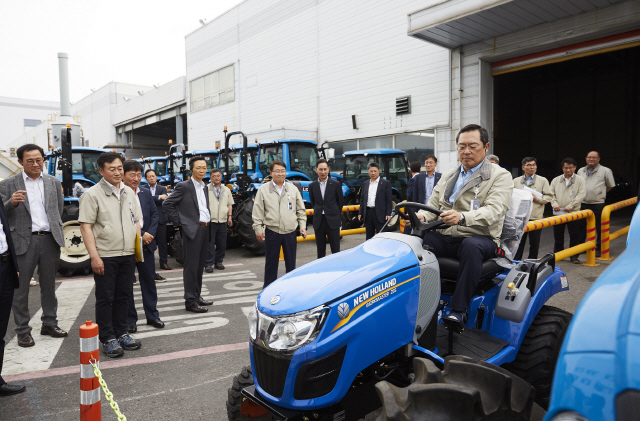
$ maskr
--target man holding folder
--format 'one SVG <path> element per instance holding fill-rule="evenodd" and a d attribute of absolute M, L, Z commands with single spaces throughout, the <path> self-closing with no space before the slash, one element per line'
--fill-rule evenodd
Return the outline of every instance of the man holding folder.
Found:
<path fill-rule="evenodd" d="M 537 220 L 543 218 L 545 204 L 550 202 L 552 198 L 549 182 L 546 178 L 536 175 L 537 167 L 537 159 L 533 157 L 527 157 L 522 160 L 522 167 L 524 175 L 514 179 L 514 188 L 524 190 L 530 192 L 533 197 L 533 205 L 531 214 L 529 220 Z M 541 230 L 535 230 L 530 232 L 525 232 L 520 242 L 520 244 L 514 259 L 517 260 L 522 260 L 527 236 L 529 239 L 529 250 L 528 259 L 537 259 L 539 248 L 541 234 Z"/>

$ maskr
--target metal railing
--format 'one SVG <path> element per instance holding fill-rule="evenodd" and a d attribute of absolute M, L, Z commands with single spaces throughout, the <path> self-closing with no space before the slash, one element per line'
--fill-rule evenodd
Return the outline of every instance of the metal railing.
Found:
<path fill-rule="evenodd" d="M 357 229 L 341 230 L 340 232 L 340 236 L 358 234 L 366 232 L 366 228 L 355 228 Z M 297 236 L 297 242 L 315 241 L 316 237 L 314 233 L 304 238 L 301 236 Z M 346 212 L 359 211 L 360 205 L 355 205 L 353 206 L 343 206 L 342 212 Z M 306 209 L 306 215 L 310 216 L 314 214 L 314 209 Z"/>
<path fill-rule="evenodd" d="M 596 240 L 595 229 L 595 215 L 593 211 L 589 210 L 581 210 L 563 215 L 555 216 L 528 222 L 524 232 L 528 232 L 541 229 L 552 226 L 575 221 L 582 219 L 587 219 L 587 240 L 586 242 L 564 250 L 555 253 L 556 262 L 557 261 L 586 252 L 587 260 L 583 265 L 593 267 L 600 265 L 596 263 L 595 252 Z"/>
<path fill-rule="evenodd" d="M 601 255 L 600 260 L 610 261 L 614 259 L 610 255 L 610 242 L 628 233 L 629 229 L 629 225 L 610 234 L 610 218 L 611 212 L 638 203 L 638 197 L 636 197 L 605 206 L 602 211 L 601 220 Z"/>

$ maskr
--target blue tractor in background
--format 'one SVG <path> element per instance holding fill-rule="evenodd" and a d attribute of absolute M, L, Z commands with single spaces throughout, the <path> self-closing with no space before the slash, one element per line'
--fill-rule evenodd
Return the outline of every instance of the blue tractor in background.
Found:
<path fill-rule="evenodd" d="M 640 205 L 635 211 L 627 238 L 627 248 L 596 281 L 587 292 L 577 309 L 567 332 L 556 366 L 550 405 L 544 421 L 593 421 L 598 420 L 615 421 L 640 419 L 640 324 L 640 266 L 637 261 L 640 254 Z"/>
<path fill-rule="evenodd" d="M 368 170 L 368 163 L 375 162 L 379 164 L 381 177 L 392 183 L 393 208 L 399 203 L 406 199 L 409 176 L 406 152 L 399 149 L 366 149 L 349 151 L 343 154 L 344 159 L 343 182 L 348 189 L 345 195 L 345 206 L 359 205 L 360 191 L 363 183 L 369 179 Z M 343 220 L 343 228 L 351 228 L 362 223 L 357 218 L 358 211 L 345 213 Z M 400 220 L 396 215 L 387 226 L 387 230 L 392 231 L 398 228 Z"/>
<path fill-rule="evenodd" d="M 79 212 L 79 197 L 84 191 L 99 182 L 102 177 L 99 172 L 97 159 L 100 154 L 109 150 L 77 146 L 72 146 L 71 139 L 71 128 L 63 128 L 61 134 L 61 147 L 49 152 L 45 156 L 44 170 L 50 175 L 58 177 L 62 182 L 64 197 L 64 205 L 61 217 L 62 221 L 65 244 L 61 249 L 60 263 L 58 271 L 64 276 L 72 276 L 77 273 L 88 275 L 91 271 L 91 261 L 83 241 L 78 220 Z"/>
<path fill-rule="evenodd" d="M 251 367 L 245 367 L 235 379 L 228 393 L 227 410 L 229 420 L 245 419 L 249 416 L 264 415 L 280 421 L 299 420 L 358 420 L 383 406 L 378 420 L 540 420 L 548 404 L 555 361 L 572 314 L 545 304 L 550 297 L 569 288 L 567 276 L 555 263 L 555 255 L 550 253 L 539 260 L 526 260 L 505 268 L 490 260 L 484 261 L 480 282 L 473 297 L 463 326 L 448 321 L 449 304 L 455 287 L 460 263 L 457 259 L 437 258 L 422 246 L 422 238 L 428 231 L 445 228 L 442 221 L 425 223 L 418 220 L 415 211 L 421 209 L 439 215 L 440 211 L 418 203 L 404 203 L 408 216 L 394 209 L 393 214 L 409 219 L 413 228 L 411 235 L 387 232 L 385 227 L 380 234 L 356 247 L 309 263 L 281 277 L 263 290 L 248 315 Z"/>

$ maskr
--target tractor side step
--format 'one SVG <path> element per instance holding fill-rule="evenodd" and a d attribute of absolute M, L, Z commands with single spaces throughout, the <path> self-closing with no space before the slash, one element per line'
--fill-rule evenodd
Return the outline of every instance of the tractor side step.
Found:
<path fill-rule="evenodd" d="M 463 333 L 453 335 L 453 346 L 454 354 L 468 357 L 475 362 L 484 361 L 494 356 L 509 344 L 508 342 L 494 337 L 482 330 L 465 326 Z M 436 343 L 438 350 L 438 354 L 442 357 L 449 355 L 448 331 L 443 324 L 438 324 Z"/>

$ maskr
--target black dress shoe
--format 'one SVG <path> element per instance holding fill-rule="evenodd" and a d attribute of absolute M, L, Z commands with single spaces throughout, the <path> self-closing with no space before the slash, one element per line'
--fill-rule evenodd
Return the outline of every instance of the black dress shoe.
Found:
<path fill-rule="evenodd" d="M 43 335 L 48 335 L 56 338 L 67 337 L 69 333 L 65 331 L 60 328 L 56 325 L 53 326 L 43 325 L 40 334 Z"/>
<path fill-rule="evenodd" d="M 197 300 L 197 304 L 198 304 L 201 306 L 208 306 L 213 304 L 213 301 L 205 300 L 200 296 L 199 296 Z"/>
<path fill-rule="evenodd" d="M 158 318 L 159 319 L 151 320 L 147 320 L 147 325 L 150 325 L 156 328 L 164 328 L 165 326 L 164 322 L 160 321 L 162 320 Z"/>
<path fill-rule="evenodd" d="M 157 281 L 166 281 L 166 278 L 161 275 L 160 274 L 156 272 L 154 276 L 154 280 Z"/>
<path fill-rule="evenodd" d="M 171 270 L 172 268 L 166 264 L 161 264 L 160 267 L 161 269 L 166 270 Z"/>
<path fill-rule="evenodd" d="M 11 385 L 7 383 L 6 383 L 1 386 L 0 387 L 0 396 L 8 396 L 24 392 L 26 389 L 26 387 L 21 385 Z"/>
<path fill-rule="evenodd" d="M 18 341 L 18 345 L 21 347 L 30 347 L 36 344 L 30 332 L 26 332 L 28 333 L 19 334 L 17 335 Z"/>
<path fill-rule="evenodd" d="M 135 323 L 129 323 L 127 328 L 127 332 L 130 333 L 136 333 L 137 331 L 137 324 Z"/>
<path fill-rule="evenodd" d="M 210 265 L 206 266 L 205 267 L 205 272 L 209 273 L 213 273 L 213 267 Z"/>
<path fill-rule="evenodd" d="M 186 310 L 191 312 L 198 313 L 204 313 L 208 311 L 208 308 L 204 307 L 202 307 L 196 302 L 193 303 L 193 304 L 185 306 Z"/>
<path fill-rule="evenodd" d="M 221 263 L 216 263 L 215 266 L 216 269 L 220 270 L 224 270 L 225 268 L 225 266 Z"/>

